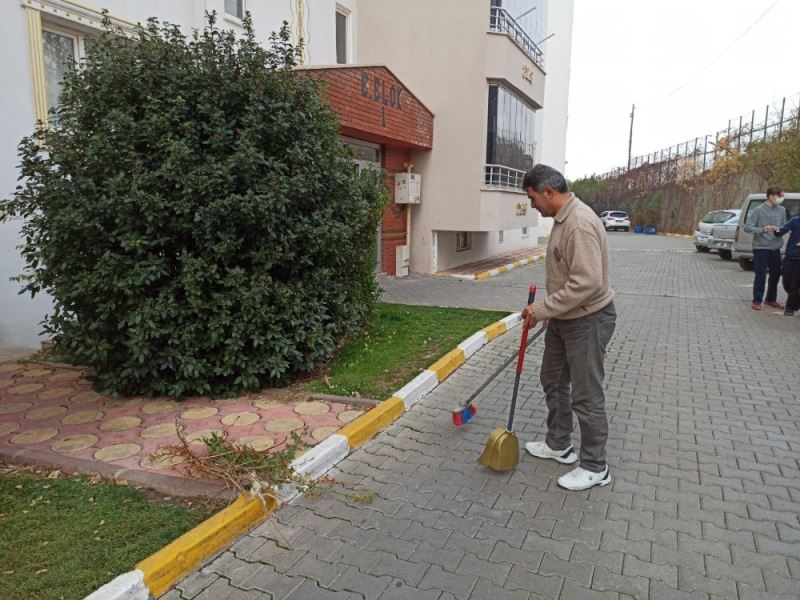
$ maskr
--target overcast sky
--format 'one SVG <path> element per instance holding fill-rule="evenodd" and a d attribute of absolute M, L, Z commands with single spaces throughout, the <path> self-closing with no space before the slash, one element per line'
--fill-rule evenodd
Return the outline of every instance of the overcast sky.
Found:
<path fill-rule="evenodd" d="M 626 165 L 631 104 L 636 103 L 632 156 L 641 155 L 727 128 L 728 120 L 756 109 L 762 116 L 767 103 L 778 102 L 784 96 L 794 96 L 793 106 L 797 106 L 800 89 L 800 0 L 704 0 L 672 0 L 665 2 L 634 0 L 575 0 L 566 174 L 572 179 Z M 715 62 L 707 66 L 752 25 L 751 29 Z M 754 22 L 771 7 L 765 16 L 753 26 Z"/>

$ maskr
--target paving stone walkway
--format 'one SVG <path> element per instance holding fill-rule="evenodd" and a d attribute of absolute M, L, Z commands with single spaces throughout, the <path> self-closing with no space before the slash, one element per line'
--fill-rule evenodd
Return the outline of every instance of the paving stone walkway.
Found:
<path fill-rule="evenodd" d="M 713 255 L 695 254 L 688 239 L 611 233 L 613 283 L 617 291 L 618 327 L 607 357 L 610 485 L 583 492 L 565 492 L 555 482 L 568 467 L 524 456 L 514 472 L 497 474 L 474 463 L 491 429 L 504 423 L 514 379 L 510 368 L 478 398 L 479 415 L 461 430 L 450 425 L 450 408 L 483 381 L 518 346 L 518 327 L 484 348 L 417 406 L 341 463 L 333 474 L 343 485 L 319 497 L 298 499 L 177 586 L 166 600 L 375 598 L 486 599 L 775 599 L 800 597 L 800 368 L 800 319 L 749 309 L 752 275 Z M 529 281 L 543 282 L 543 265 L 535 264 L 480 283 L 438 278 L 382 281 L 389 301 L 518 309 Z M 516 427 L 522 442 L 543 436 L 545 412 L 537 374 L 541 349 L 539 342 L 528 351 Z"/>
<path fill-rule="evenodd" d="M 154 474 L 192 480 L 183 458 L 163 452 L 164 448 L 181 444 L 176 428 L 181 427 L 187 440 L 196 451 L 202 452 L 203 439 L 215 432 L 238 444 L 261 450 L 280 450 L 297 434 L 309 445 L 315 445 L 364 412 L 365 407 L 332 401 L 310 401 L 306 398 L 284 398 L 279 390 L 266 390 L 262 393 L 221 400 L 195 396 L 179 402 L 169 398 L 134 398 L 114 399 L 92 391 L 87 370 L 44 362 L 13 361 L 0 364 L 0 457 L 9 460 L 14 457 L 70 471 L 90 471 L 103 465 L 111 468 L 99 471 L 105 475 L 151 485 L 168 494 L 195 493 L 202 487 L 148 476 Z"/>

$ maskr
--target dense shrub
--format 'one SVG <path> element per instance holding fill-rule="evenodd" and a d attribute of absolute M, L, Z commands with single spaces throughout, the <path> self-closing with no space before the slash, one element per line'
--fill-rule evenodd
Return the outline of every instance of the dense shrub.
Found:
<path fill-rule="evenodd" d="M 289 42 L 288 26 L 272 36 L 270 49 L 256 44 L 248 17 L 244 38 L 217 28 L 212 14 L 205 29 L 186 38 L 177 27 L 152 20 L 132 40 L 109 31 L 92 47 L 84 65 L 68 73 L 50 128 L 41 127 L 20 143 L 22 184 L 12 199 L 0 202 L 0 213 L 24 217 L 25 291 L 50 293 L 56 307 L 43 323 L 59 351 L 74 361 L 97 369 L 97 388 L 120 394 L 223 395 L 255 389 L 312 369 L 331 354 L 342 337 L 358 328 L 377 298 L 374 278 L 375 232 L 386 197 L 379 183 L 355 174 L 349 155 L 342 147 L 337 122 L 315 82 L 294 72 L 296 51 Z"/>

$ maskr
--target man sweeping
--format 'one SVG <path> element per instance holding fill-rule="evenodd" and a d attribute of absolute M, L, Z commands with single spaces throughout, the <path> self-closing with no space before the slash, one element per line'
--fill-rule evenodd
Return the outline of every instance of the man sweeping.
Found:
<path fill-rule="evenodd" d="M 545 337 L 545 347 L 540 375 L 548 409 L 546 440 L 526 443 L 526 450 L 536 457 L 570 465 L 580 460 L 579 466 L 558 479 L 559 486 L 571 490 L 583 490 L 610 483 L 610 473 L 606 458 L 608 423 L 605 409 L 604 380 L 604 357 L 615 328 L 616 314 L 613 302 L 614 292 L 609 285 L 609 266 L 607 236 L 599 218 L 590 208 L 571 193 L 562 174 L 549 166 L 537 164 L 525 176 L 522 184 L 533 206 L 543 217 L 553 217 L 555 221 L 547 247 L 546 266 L 547 299 L 538 299 L 521 311 L 527 328 L 548 321 Z M 573 413 L 577 416 L 581 435 L 580 459 L 572 446 Z"/>

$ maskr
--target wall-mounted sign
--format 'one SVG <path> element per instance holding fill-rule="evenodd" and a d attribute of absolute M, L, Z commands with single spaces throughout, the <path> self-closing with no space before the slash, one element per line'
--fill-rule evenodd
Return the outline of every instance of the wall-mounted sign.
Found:
<path fill-rule="evenodd" d="M 528 206 L 527 203 L 517 203 L 516 206 L 516 215 L 519 216 L 524 216 L 527 214 L 527 210 Z"/>
<path fill-rule="evenodd" d="M 523 65 L 522 70 L 522 77 L 531 84 L 533 83 L 534 72 L 531 68 L 526 65 Z"/>
<path fill-rule="evenodd" d="M 386 106 L 402 111 L 401 98 L 404 91 L 402 87 L 391 83 L 387 86 L 386 81 L 366 71 L 362 71 L 361 76 L 361 96 L 372 100 L 377 103 L 382 104 L 381 109 L 382 125 L 386 127 Z"/>

